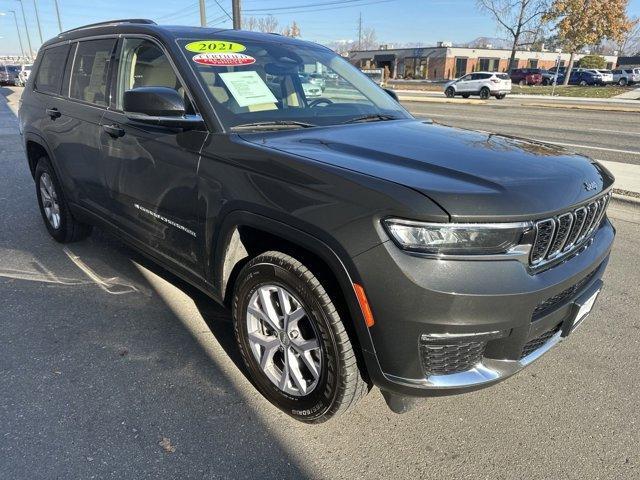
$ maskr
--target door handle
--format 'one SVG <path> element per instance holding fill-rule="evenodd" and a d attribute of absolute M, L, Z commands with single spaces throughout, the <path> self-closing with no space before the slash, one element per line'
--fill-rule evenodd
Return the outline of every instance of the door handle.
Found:
<path fill-rule="evenodd" d="M 119 138 L 125 135 L 125 131 L 122 128 L 115 124 L 111 125 L 102 125 L 103 130 L 109 134 L 111 136 L 115 138 Z"/>
<path fill-rule="evenodd" d="M 55 119 L 61 117 L 61 112 L 56 108 L 47 108 L 46 111 L 47 115 L 49 115 L 51 119 Z"/>

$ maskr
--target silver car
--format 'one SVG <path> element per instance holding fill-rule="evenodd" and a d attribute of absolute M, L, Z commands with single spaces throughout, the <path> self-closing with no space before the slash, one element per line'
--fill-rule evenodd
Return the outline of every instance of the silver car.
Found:
<path fill-rule="evenodd" d="M 617 69 L 612 71 L 613 78 L 613 82 L 619 85 L 629 85 L 640 82 L 640 68 L 627 68 L 625 69 Z"/>

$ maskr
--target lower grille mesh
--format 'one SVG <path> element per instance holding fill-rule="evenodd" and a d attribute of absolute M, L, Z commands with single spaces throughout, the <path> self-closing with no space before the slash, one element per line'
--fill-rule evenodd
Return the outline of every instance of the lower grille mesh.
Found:
<path fill-rule="evenodd" d="M 444 375 L 462 372 L 472 368 L 481 361 L 486 346 L 486 342 L 464 342 L 466 343 L 445 344 L 421 343 L 420 347 L 421 359 L 424 371 L 427 376 L 434 375 Z"/>
<path fill-rule="evenodd" d="M 522 359 L 541 347 L 548 341 L 557 333 L 560 331 L 562 325 L 561 323 L 556 326 L 544 332 L 540 335 L 531 340 L 524 345 L 520 358 Z"/>
<path fill-rule="evenodd" d="M 533 310 L 532 321 L 537 320 L 561 306 L 585 287 L 588 282 L 593 278 L 598 269 L 597 268 L 575 284 L 559 293 L 547 299 L 541 303 Z"/>

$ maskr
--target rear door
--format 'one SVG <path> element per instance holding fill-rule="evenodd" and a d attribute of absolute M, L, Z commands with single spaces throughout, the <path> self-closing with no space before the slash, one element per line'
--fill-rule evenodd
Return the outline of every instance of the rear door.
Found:
<path fill-rule="evenodd" d="M 141 87 L 158 86 L 174 88 L 184 97 L 190 113 L 194 113 L 193 101 L 169 56 L 159 43 L 148 37 L 131 36 L 120 40 L 111 85 L 112 96 L 111 108 L 102 119 L 100 137 L 112 215 L 122 230 L 126 233 L 196 274 L 202 274 L 202 245 L 198 214 L 198 187 L 197 174 L 200 150 L 207 136 L 207 131 L 189 131 L 145 124 L 129 120 L 122 109 L 124 91 Z"/>

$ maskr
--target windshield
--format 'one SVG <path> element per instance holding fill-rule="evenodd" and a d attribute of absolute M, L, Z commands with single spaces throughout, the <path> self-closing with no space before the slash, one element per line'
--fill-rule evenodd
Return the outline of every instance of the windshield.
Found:
<path fill-rule="evenodd" d="M 338 55 L 326 48 L 297 42 L 273 40 L 269 41 L 242 40 L 240 44 L 216 35 L 216 39 L 182 39 L 177 42 L 212 101 L 217 114 L 226 128 L 274 123 L 281 127 L 320 126 L 335 125 L 367 117 L 376 120 L 404 119 L 412 117 L 382 89 Z"/>

